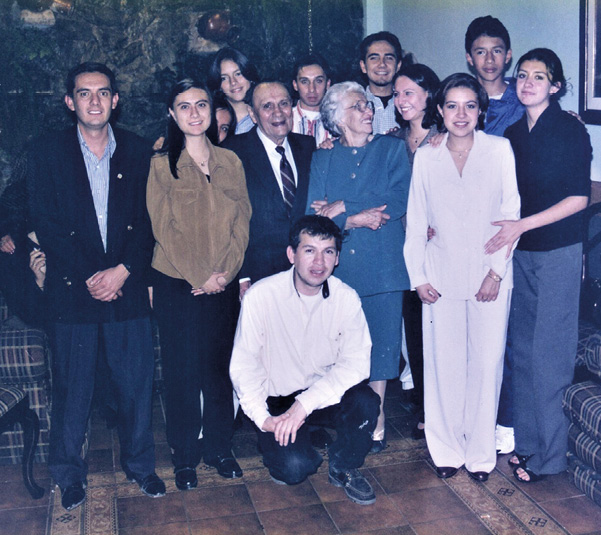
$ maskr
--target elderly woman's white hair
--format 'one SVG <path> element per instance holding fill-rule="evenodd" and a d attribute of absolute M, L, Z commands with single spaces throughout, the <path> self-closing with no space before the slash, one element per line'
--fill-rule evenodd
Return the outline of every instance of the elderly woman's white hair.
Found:
<path fill-rule="evenodd" d="M 326 93 L 320 107 L 321 116 L 325 128 L 336 136 L 341 136 L 342 132 L 338 125 L 342 117 L 344 111 L 340 105 L 342 99 L 349 93 L 356 93 L 366 98 L 367 96 L 364 88 L 356 82 L 350 81 L 345 81 L 331 86 Z"/>

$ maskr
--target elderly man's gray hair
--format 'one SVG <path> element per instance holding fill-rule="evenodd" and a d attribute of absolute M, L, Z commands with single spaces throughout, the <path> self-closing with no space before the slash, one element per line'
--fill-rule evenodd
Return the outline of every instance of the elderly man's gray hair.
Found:
<path fill-rule="evenodd" d="M 336 136 L 341 136 L 342 132 L 338 126 L 344 112 L 341 105 L 342 100 L 348 93 L 355 93 L 367 98 L 364 88 L 358 83 L 351 81 L 345 81 L 331 86 L 326 93 L 320 106 L 320 110 L 323 123 L 326 129 Z"/>

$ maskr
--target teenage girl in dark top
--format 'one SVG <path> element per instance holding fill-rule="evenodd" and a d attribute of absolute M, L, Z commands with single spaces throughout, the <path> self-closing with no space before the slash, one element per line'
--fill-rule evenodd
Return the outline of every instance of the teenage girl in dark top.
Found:
<path fill-rule="evenodd" d="M 575 118 L 561 110 L 557 102 L 566 85 L 561 63 L 555 52 L 539 47 L 521 57 L 516 68 L 518 97 L 527 110 L 525 116 L 507 129 L 504 135 L 510 140 L 515 154 L 518 185 L 522 203 L 521 220 L 496 222 L 502 229 L 487 243 L 486 252 L 491 253 L 520 239 L 514 254 L 514 288 L 510 317 L 514 358 L 514 422 L 516 446 L 515 454 L 508 460 L 518 481 L 528 483 L 540 480 L 547 474 L 559 473 L 567 468 L 568 421 L 562 410 L 562 396 L 572 379 L 577 345 L 579 292 L 582 262 L 583 210 L 587 206 L 590 193 L 590 167 L 592 151 L 589 137 L 584 126 Z"/>

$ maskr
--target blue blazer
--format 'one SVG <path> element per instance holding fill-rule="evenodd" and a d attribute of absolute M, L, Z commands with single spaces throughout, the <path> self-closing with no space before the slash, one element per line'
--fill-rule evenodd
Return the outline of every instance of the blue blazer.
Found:
<path fill-rule="evenodd" d="M 50 321 L 64 323 L 101 323 L 139 318 L 149 315 L 148 274 L 154 243 L 145 201 L 151 151 L 150 144 L 135 134 L 113 127 L 116 143 L 116 148 L 110 162 L 110 170 L 106 253 L 103 247 L 84 160 L 75 127 L 44 136 L 34 141 L 28 152 L 27 180 L 30 216 L 42 250 L 47 254 L 47 269 L 45 289 Z M 112 302 L 101 302 L 91 297 L 84 282 L 97 271 L 113 267 L 121 263 L 130 266 L 130 275 L 122 288 L 123 296 Z"/>
<path fill-rule="evenodd" d="M 243 163 L 249 196 L 253 212 L 250 223 L 250 238 L 243 265 L 239 273 L 239 278 L 249 277 L 254 282 L 289 268 L 290 264 L 286 255 L 291 224 L 304 215 L 306 204 L 312 154 L 315 149 L 314 137 L 292 133 L 288 134 L 288 139 L 293 155 L 298 174 L 297 187 L 294 205 L 289 215 L 266 151 L 259 137 L 256 125 L 251 131 L 228 138 L 223 147 L 234 151 Z"/>

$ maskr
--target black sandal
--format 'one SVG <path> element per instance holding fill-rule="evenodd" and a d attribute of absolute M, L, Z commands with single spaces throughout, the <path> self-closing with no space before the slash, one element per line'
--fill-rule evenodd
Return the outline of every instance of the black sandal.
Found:
<path fill-rule="evenodd" d="M 542 480 L 546 478 L 546 474 L 537 474 L 535 473 L 524 465 L 525 466 L 517 466 L 514 470 L 514 476 L 518 482 L 523 483 L 534 483 Z M 529 478 L 527 480 L 520 477 L 517 472 L 521 468 L 524 472 Z"/>
<path fill-rule="evenodd" d="M 534 454 L 526 455 L 521 455 L 514 451 L 507 461 L 509 466 L 513 468 L 514 470 L 520 467 L 524 467 L 526 463 L 533 455 Z M 518 459 L 518 463 L 512 462 L 512 457 L 516 457 Z"/>

